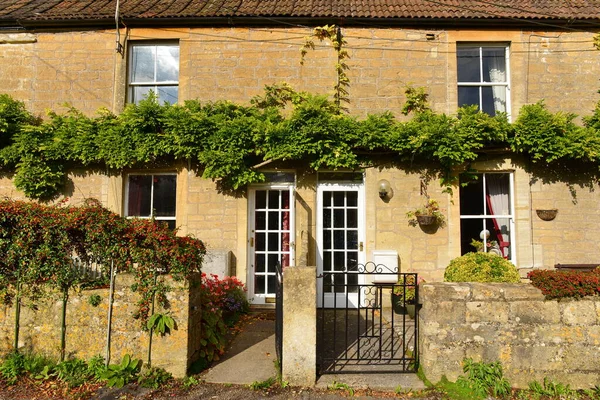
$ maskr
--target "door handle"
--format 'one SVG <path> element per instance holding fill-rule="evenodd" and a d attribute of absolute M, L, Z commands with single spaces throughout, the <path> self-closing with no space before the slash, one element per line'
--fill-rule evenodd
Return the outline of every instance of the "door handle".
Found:
<path fill-rule="evenodd" d="M 359 245 L 359 251 L 363 251 L 364 245 L 363 247 L 363 242 L 360 242 Z"/>
<path fill-rule="evenodd" d="M 252 236 L 249 240 L 250 247 L 253 247 L 254 245 L 254 239 Z"/>

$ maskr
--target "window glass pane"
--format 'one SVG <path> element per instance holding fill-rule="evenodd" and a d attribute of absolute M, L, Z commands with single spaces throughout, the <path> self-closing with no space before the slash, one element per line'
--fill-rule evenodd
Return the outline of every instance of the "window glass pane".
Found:
<path fill-rule="evenodd" d="M 159 220 L 159 222 L 164 223 L 165 223 L 170 230 L 174 230 L 176 227 L 176 221 L 174 220 Z"/>
<path fill-rule="evenodd" d="M 134 46 L 132 49 L 132 61 L 131 82 L 139 83 L 142 82 L 148 83 L 149 82 L 154 82 L 155 54 L 155 46 Z"/>
<path fill-rule="evenodd" d="M 149 217 L 151 214 L 151 197 L 152 175 L 129 175 L 128 194 L 128 205 L 127 216 L 138 216 Z"/>
<path fill-rule="evenodd" d="M 154 189 L 154 203 L 153 205 L 155 214 L 154 215 L 159 217 L 164 216 L 175 216 L 176 202 L 176 175 L 153 175 Z"/>
<path fill-rule="evenodd" d="M 506 87 L 501 85 L 497 86 L 487 87 L 482 87 L 482 107 L 484 112 L 492 116 L 496 115 L 498 113 L 502 112 L 506 112 Z"/>
<path fill-rule="evenodd" d="M 458 106 L 460 107 L 466 105 L 473 105 L 480 106 L 479 91 L 480 87 L 462 87 L 458 86 Z"/>
<path fill-rule="evenodd" d="M 156 78 L 157 82 L 172 81 L 178 81 L 179 69 L 179 46 L 156 46 L 157 60 L 157 76 Z"/>
<path fill-rule="evenodd" d="M 479 47 L 459 47 L 457 50 L 457 64 L 458 82 L 480 82 L 481 77 L 480 70 L 480 64 Z"/>
<path fill-rule="evenodd" d="M 148 97 L 148 95 L 151 90 L 155 92 L 155 88 L 152 86 L 135 86 L 132 90 L 132 97 L 131 102 L 136 104 L 140 102 L 142 100 Z"/>
<path fill-rule="evenodd" d="M 156 89 L 158 96 L 158 104 L 164 104 L 165 102 L 169 104 L 175 104 L 178 100 L 178 86 L 157 86 Z"/>
<path fill-rule="evenodd" d="M 460 215 L 484 215 L 483 180 L 483 175 L 478 175 L 479 179 L 469 181 L 468 184 L 464 185 L 466 183 L 461 177 L 461 186 L 459 191 L 460 205 Z"/>
<path fill-rule="evenodd" d="M 506 82 L 506 71 L 505 48 L 498 47 L 496 48 L 482 48 L 483 78 L 483 82 Z"/>

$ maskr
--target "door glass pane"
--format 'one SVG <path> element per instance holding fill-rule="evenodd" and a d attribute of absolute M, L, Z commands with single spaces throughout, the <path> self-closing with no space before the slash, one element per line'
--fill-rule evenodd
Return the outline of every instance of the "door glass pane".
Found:
<path fill-rule="evenodd" d="M 265 251 L 265 234 L 263 233 L 256 233 L 256 251 Z"/>
<path fill-rule="evenodd" d="M 273 294 L 276 293 L 276 275 L 269 275 L 268 278 L 268 282 L 267 293 Z"/>
<path fill-rule="evenodd" d="M 176 202 L 176 175 L 153 175 L 154 187 L 154 200 L 153 205 L 156 216 L 175 216 Z"/>
<path fill-rule="evenodd" d="M 281 229 L 285 231 L 289 231 L 290 229 L 290 213 L 286 211 L 285 211 L 281 213 Z"/>
<path fill-rule="evenodd" d="M 337 230 L 333 231 L 333 248 L 336 249 L 345 249 L 346 247 L 345 232 L 344 230 Z"/>
<path fill-rule="evenodd" d="M 332 231 L 329 230 L 325 230 L 323 233 L 323 241 L 324 241 L 323 245 L 324 249 L 331 249 L 332 247 L 332 242 L 331 238 L 332 234 Z"/>
<path fill-rule="evenodd" d="M 331 206 L 331 202 L 332 192 L 330 191 L 324 191 L 323 194 L 323 203 L 324 207 L 329 207 Z"/>
<path fill-rule="evenodd" d="M 266 226 L 266 213 L 263 211 L 256 211 L 255 214 L 255 229 L 258 230 L 264 230 Z"/>
<path fill-rule="evenodd" d="M 268 190 L 268 208 L 271 209 L 278 209 L 280 206 L 280 195 L 279 191 L 272 190 Z"/>
<path fill-rule="evenodd" d="M 331 210 L 329 209 L 324 209 L 323 212 L 323 227 L 326 228 L 331 228 Z"/>
<path fill-rule="evenodd" d="M 256 209 L 265 209 L 266 207 L 266 191 L 264 190 L 257 190 L 255 195 L 256 201 Z"/>
<path fill-rule="evenodd" d="M 265 255 L 263 254 L 256 254 L 255 269 L 255 271 L 260 273 L 265 272 Z"/>
<path fill-rule="evenodd" d="M 333 193 L 333 205 L 337 207 L 346 205 L 345 204 L 345 192 L 341 192 L 337 191 Z"/>
<path fill-rule="evenodd" d="M 334 261 L 334 270 L 337 271 L 345 271 L 346 269 L 346 256 L 345 252 L 336 251 L 334 254 L 333 263 Z"/>
<path fill-rule="evenodd" d="M 332 269 L 332 252 L 330 251 L 325 251 L 323 254 L 323 270 L 326 271 L 331 271 Z"/>
<path fill-rule="evenodd" d="M 352 273 L 350 273 L 346 275 L 347 279 L 348 291 L 348 293 L 357 293 L 358 291 L 358 274 Z"/>
<path fill-rule="evenodd" d="M 357 249 L 358 247 L 358 231 L 356 230 L 348 230 L 347 233 L 347 249 Z"/>
<path fill-rule="evenodd" d="M 346 213 L 347 217 L 347 227 L 350 228 L 357 228 L 358 226 L 358 210 L 356 209 L 348 209 Z"/>
<path fill-rule="evenodd" d="M 356 207 L 358 204 L 358 192 L 353 191 L 351 192 L 346 192 L 347 204 L 348 207 Z"/>
<path fill-rule="evenodd" d="M 457 47 L 457 64 L 458 82 L 480 82 L 481 77 L 480 70 L 480 64 L 479 47 Z"/>
<path fill-rule="evenodd" d="M 263 275 L 255 275 L 255 293 L 258 294 L 265 294 L 265 287 L 266 283 L 265 276 Z"/>
<path fill-rule="evenodd" d="M 277 264 L 279 264 L 280 263 L 279 256 L 278 254 L 269 254 L 268 257 L 268 271 L 271 272 L 276 272 L 277 270 Z"/>
<path fill-rule="evenodd" d="M 271 251 L 279 251 L 280 249 L 280 245 L 279 234 L 277 233 L 268 233 L 268 250 Z"/>
<path fill-rule="evenodd" d="M 269 230 L 278 230 L 279 228 L 279 214 L 276 210 L 275 212 L 269 212 L 268 215 L 268 222 Z"/>
<path fill-rule="evenodd" d="M 345 226 L 345 210 L 343 209 L 334 209 L 334 217 L 333 224 L 334 228 L 344 228 Z"/>

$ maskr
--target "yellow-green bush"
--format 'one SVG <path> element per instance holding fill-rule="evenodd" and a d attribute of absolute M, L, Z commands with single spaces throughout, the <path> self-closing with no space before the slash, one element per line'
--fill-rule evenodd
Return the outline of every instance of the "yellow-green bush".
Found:
<path fill-rule="evenodd" d="M 453 259 L 445 270 L 444 279 L 447 282 L 497 282 L 516 283 L 520 282 L 520 276 L 517 269 L 512 263 L 500 256 L 489 253 L 478 252 L 476 253 L 468 253 L 460 257 Z"/>

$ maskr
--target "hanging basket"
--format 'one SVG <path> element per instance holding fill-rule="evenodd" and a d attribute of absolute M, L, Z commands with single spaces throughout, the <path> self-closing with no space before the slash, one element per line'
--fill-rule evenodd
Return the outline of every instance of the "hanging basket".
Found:
<path fill-rule="evenodd" d="M 436 220 L 436 217 L 431 215 L 417 215 L 416 218 L 420 226 L 429 226 L 435 224 Z"/>
<path fill-rule="evenodd" d="M 555 219 L 557 215 L 558 211 L 557 209 L 536 209 L 536 212 L 539 218 L 545 221 L 550 221 Z"/>

